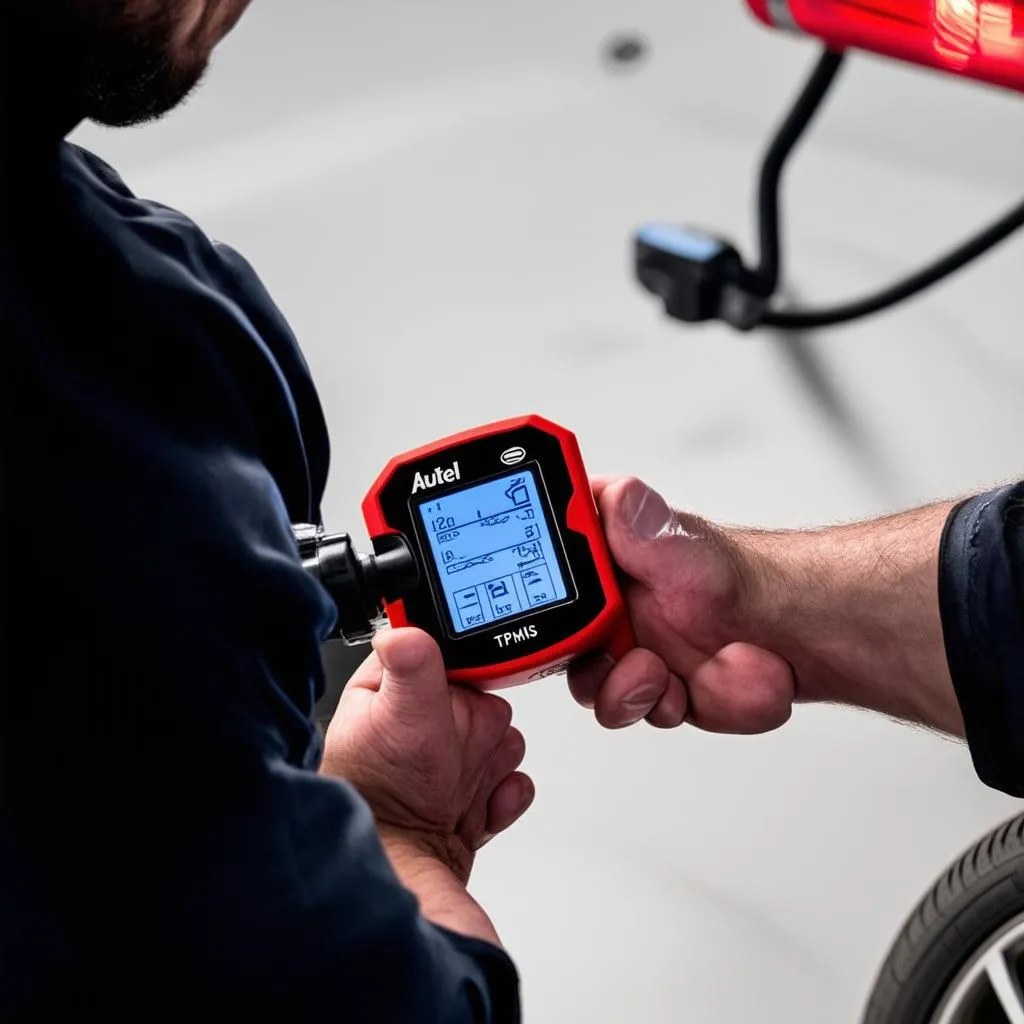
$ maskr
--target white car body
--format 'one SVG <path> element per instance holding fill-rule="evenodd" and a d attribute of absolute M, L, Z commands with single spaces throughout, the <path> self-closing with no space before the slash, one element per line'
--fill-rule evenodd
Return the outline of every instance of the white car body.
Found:
<path fill-rule="evenodd" d="M 539 412 L 575 430 L 592 473 L 637 473 L 678 504 L 721 520 L 779 527 L 832 523 L 978 489 L 1020 475 L 1024 458 L 1024 242 L 1018 237 L 947 283 L 889 314 L 799 341 L 670 323 L 631 279 L 629 234 L 642 221 L 671 220 L 722 231 L 753 257 L 753 177 L 762 148 L 816 55 L 815 45 L 758 26 L 739 0 L 589 0 L 587 4 L 305 0 L 301 3 L 257 3 L 221 50 L 202 94 L 164 124 L 116 134 L 84 126 L 74 137 L 112 162 L 137 192 L 181 209 L 248 256 L 295 328 L 319 385 L 333 438 L 333 465 L 324 508 L 328 527 L 363 535 L 358 504 L 389 456 L 454 431 L 522 412 Z M 527 819 L 480 854 L 473 885 L 520 968 L 527 1022 L 820 1024 L 856 1021 L 878 965 L 906 912 L 949 858 L 1018 805 L 978 784 L 963 746 L 850 709 L 800 707 L 787 727 L 761 738 L 716 737 L 692 730 L 603 732 L 554 678 L 510 693 L 539 795 Z M 856 297 L 929 259 L 1017 202 L 1022 185 L 1024 98 L 858 55 L 795 159 L 785 189 L 786 274 L 794 293 L 806 301 Z M 610 35 L 636 30 L 650 43 L 648 59 L 613 72 L 601 54 Z"/>

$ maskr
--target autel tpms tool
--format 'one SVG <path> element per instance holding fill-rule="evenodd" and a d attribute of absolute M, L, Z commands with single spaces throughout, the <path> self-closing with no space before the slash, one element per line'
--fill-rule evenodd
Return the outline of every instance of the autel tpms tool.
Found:
<path fill-rule="evenodd" d="M 363 501 L 364 516 L 375 554 L 356 556 L 346 535 L 330 537 L 314 527 L 296 528 L 305 565 L 322 581 L 339 605 L 337 635 L 352 643 L 370 639 L 385 610 L 392 626 L 416 625 L 432 635 L 440 645 L 450 680 L 486 688 L 511 685 L 556 674 L 578 657 L 599 649 L 620 657 L 634 642 L 578 444 L 570 431 L 532 414 L 492 424 L 449 437 L 391 459 Z"/>

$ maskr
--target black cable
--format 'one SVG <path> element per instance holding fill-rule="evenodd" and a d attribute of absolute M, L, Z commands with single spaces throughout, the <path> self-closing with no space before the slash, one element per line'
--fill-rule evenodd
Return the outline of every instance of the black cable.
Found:
<path fill-rule="evenodd" d="M 825 48 L 788 116 L 780 127 L 763 159 L 758 190 L 758 217 L 760 240 L 760 265 L 753 271 L 749 291 L 763 299 L 769 299 L 778 288 L 782 262 L 779 224 L 780 186 L 786 162 L 826 97 L 843 63 L 844 54 Z M 993 224 L 949 253 L 902 280 L 874 294 L 834 306 L 815 309 L 767 309 L 758 318 L 759 325 L 787 329 L 808 329 L 845 323 L 884 310 L 921 292 L 996 246 L 1024 225 L 1024 206 L 1022 202 Z"/>
<path fill-rule="evenodd" d="M 757 211 L 760 240 L 760 264 L 754 269 L 745 268 L 734 247 L 725 246 L 718 266 L 661 248 L 655 243 L 638 254 L 638 274 L 643 285 L 661 296 L 670 315 L 685 321 L 705 320 L 715 315 L 743 332 L 759 326 L 798 330 L 842 324 L 874 314 L 916 295 L 995 247 L 1024 225 L 1024 202 L 957 248 L 909 276 L 873 294 L 832 306 L 816 308 L 772 308 L 769 304 L 779 286 L 782 264 L 780 233 L 780 184 L 787 161 L 824 101 L 844 62 L 844 52 L 825 49 L 763 157 L 760 174 Z"/>
<path fill-rule="evenodd" d="M 808 329 L 841 324 L 876 313 L 921 292 L 996 246 L 1024 225 L 1024 202 L 1021 203 L 981 233 L 926 267 L 898 282 L 872 295 L 835 306 L 816 309 L 767 310 L 759 320 L 762 325 L 786 329 Z"/>
<path fill-rule="evenodd" d="M 768 298 L 777 289 L 781 271 L 781 259 L 779 225 L 779 205 L 780 181 L 787 160 L 824 100 L 844 61 L 844 53 L 825 49 L 794 105 L 776 134 L 762 161 L 758 197 L 758 212 L 760 239 L 760 265 L 754 272 L 754 291 L 759 295 Z"/>

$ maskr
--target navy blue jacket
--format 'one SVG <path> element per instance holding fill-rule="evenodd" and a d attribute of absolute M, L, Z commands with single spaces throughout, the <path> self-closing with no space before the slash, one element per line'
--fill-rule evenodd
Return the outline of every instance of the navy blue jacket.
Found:
<path fill-rule="evenodd" d="M 940 552 L 940 603 L 947 659 L 965 723 L 967 737 L 979 777 L 989 785 L 1018 797 L 1024 797 L 1024 481 L 959 503 L 947 521 Z"/>
<path fill-rule="evenodd" d="M 429 925 L 388 865 L 366 805 L 349 786 L 316 774 L 322 743 L 311 712 L 323 686 L 320 644 L 336 610 L 300 565 L 290 523 L 316 522 L 328 467 L 328 440 L 319 402 L 292 332 L 246 262 L 175 211 L 137 199 L 103 162 L 57 137 L 4 151 L 0 197 L 0 327 L 4 417 L 0 732 L 0 1021 L 77 1019 L 93 1008 L 102 1020 L 199 1020 L 509 1022 L 518 1019 L 518 980 L 504 952 Z"/>

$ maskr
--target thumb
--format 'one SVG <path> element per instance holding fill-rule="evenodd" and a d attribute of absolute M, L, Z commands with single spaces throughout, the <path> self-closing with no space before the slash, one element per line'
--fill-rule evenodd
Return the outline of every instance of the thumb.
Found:
<path fill-rule="evenodd" d="M 436 642 L 425 632 L 412 628 L 400 628 L 380 634 L 374 641 L 374 648 L 383 668 L 378 695 L 393 713 L 409 720 L 425 719 L 439 709 L 450 710 L 449 689 L 441 652 Z"/>
<path fill-rule="evenodd" d="M 677 577 L 682 559 L 690 563 L 697 556 L 693 543 L 708 539 L 708 528 L 699 518 L 674 511 L 661 495 L 638 479 L 626 478 L 610 484 L 598 495 L 599 509 L 611 552 L 618 566 L 629 576 L 653 589 L 661 582 Z"/>

